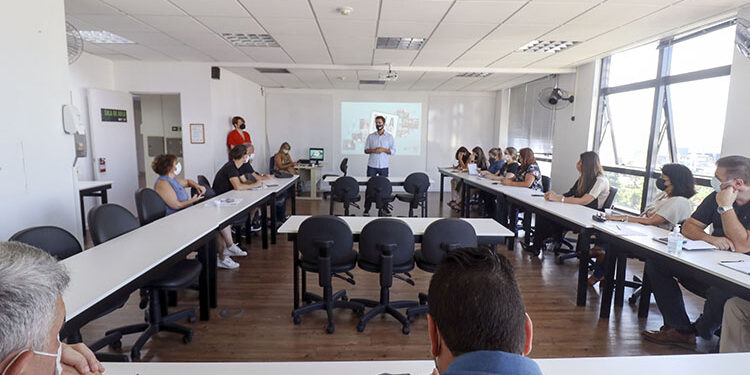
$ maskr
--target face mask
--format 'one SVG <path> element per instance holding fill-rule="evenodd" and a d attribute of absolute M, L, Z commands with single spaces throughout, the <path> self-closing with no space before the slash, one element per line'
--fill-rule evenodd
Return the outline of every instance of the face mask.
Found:
<path fill-rule="evenodd" d="M 714 190 L 714 191 L 718 193 L 722 191 L 721 185 L 725 183 L 731 182 L 729 181 L 722 183 L 717 177 L 713 176 L 711 180 L 711 186 Z"/>
<path fill-rule="evenodd" d="M 288 154 L 290 150 L 286 149 L 285 149 L 282 151 L 286 154 Z"/>
<path fill-rule="evenodd" d="M 658 178 L 655 184 L 658 190 L 662 191 L 666 190 L 667 187 L 665 183 L 665 180 L 661 178 Z"/>
<path fill-rule="evenodd" d="M 250 155 L 246 155 L 244 159 L 244 163 L 248 163 L 250 161 L 251 157 Z"/>
<path fill-rule="evenodd" d="M 175 167 L 175 169 L 174 173 L 177 175 L 179 175 L 181 173 L 182 169 L 181 163 L 178 162 Z"/>
<path fill-rule="evenodd" d="M 61 357 L 62 345 L 58 336 L 57 340 L 58 342 L 58 348 L 56 354 L 49 353 L 36 351 L 31 351 L 35 354 L 50 357 L 55 357 L 56 366 L 55 370 L 54 375 L 61 375 L 63 370 L 61 363 Z M 5 375 L 7 371 L 20 356 L 31 349 L 26 349 L 21 351 L 11 360 L 3 371 L 1 375 Z"/>
<path fill-rule="evenodd" d="M 245 126 L 247 125 L 243 124 L 238 127 L 243 130 L 247 127 Z"/>
<path fill-rule="evenodd" d="M 384 126 L 382 125 L 376 125 L 376 129 L 379 131 L 383 130 Z"/>

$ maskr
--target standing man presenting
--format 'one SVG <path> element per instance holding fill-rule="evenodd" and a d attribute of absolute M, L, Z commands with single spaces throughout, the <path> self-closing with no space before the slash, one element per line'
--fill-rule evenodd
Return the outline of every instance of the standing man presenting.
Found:
<path fill-rule="evenodd" d="M 388 156 L 395 152 L 395 142 L 393 136 L 384 130 L 385 118 L 382 116 L 376 116 L 375 121 L 377 131 L 369 134 L 366 140 L 364 153 L 369 155 L 367 170 L 367 177 L 380 176 L 388 177 L 389 172 L 388 167 Z"/>

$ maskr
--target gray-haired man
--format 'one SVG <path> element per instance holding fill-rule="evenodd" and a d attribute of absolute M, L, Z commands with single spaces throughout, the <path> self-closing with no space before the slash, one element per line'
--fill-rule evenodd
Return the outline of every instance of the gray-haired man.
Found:
<path fill-rule="evenodd" d="M 0 242 L 0 375 L 43 374 L 98 374 L 105 370 L 91 351 L 83 344 L 69 345 L 60 343 L 58 334 L 63 324 L 65 316 L 65 308 L 62 298 L 62 293 L 69 281 L 66 271 L 52 256 L 34 247 L 17 242 Z"/>

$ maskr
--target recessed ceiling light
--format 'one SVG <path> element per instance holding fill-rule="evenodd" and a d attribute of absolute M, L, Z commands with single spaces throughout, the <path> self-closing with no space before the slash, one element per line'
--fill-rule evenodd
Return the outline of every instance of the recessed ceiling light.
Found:
<path fill-rule="evenodd" d="M 348 78 L 345 76 L 338 76 L 337 79 L 343 81 L 344 81 Z"/>
<path fill-rule="evenodd" d="M 267 73 L 284 74 L 288 74 L 290 73 L 287 69 L 281 68 L 257 68 L 255 69 L 261 73 Z"/>
<path fill-rule="evenodd" d="M 270 34 L 257 34 L 235 33 L 221 33 L 220 35 L 235 46 L 246 47 L 281 47 Z"/>
<path fill-rule="evenodd" d="M 88 42 L 100 44 L 134 44 L 135 42 L 128 39 L 119 35 L 106 31 L 88 30 L 90 31 L 78 31 L 83 39 Z"/>
<path fill-rule="evenodd" d="M 456 77 L 467 78 L 483 78 L 491 75 L 493 73 L 483 72 L 465 72 L 467 73 L 463 73 L 456 75 Z"/>
<path fill-rule="evenodd" d="M 396 37 L 378 37 L 377 42 L 376 49 L 387 49 L 410 50 L 419 50 L 427 40 L 424 38 Z"/>
<path fill-rule="evenodd" d="M 337 9 L 337 10 L 340 14 L 345 16 L 350 14 L 353 10 L 353 8 L 348 6 L 344 6 Z"/>
<path fill-rule="evenodd" d="M 380 85 L 385 85 L 386 81 L 384 80 L 361 80 L 360 79 L 359 84 Z"/>
<path fill-rule="evenodd" d="M 518 52 L 529 52 L 552 53 L 556 53 L 571 47 L 580 43 L 579 41 L 547 41 L 533 40 L 518 49 Z"/>

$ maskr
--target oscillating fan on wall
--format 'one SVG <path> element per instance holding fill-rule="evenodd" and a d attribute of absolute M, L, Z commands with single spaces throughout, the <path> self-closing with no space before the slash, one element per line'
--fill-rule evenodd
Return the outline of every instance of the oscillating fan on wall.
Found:
<path fill-rule="evenodd" d="M 567 91 L 556 87 L 549 87 L 541 90 L 538 96 L 538 100 L 541 105 L 546 108 L 552 110 L 558 110 L 566 107 L 570 104 L 574 102 L 574 96 Z"/>
<path fill-rule="evenodd" d="M 70 23 L 66 22 L 67 47 L 68 59 L 68 63 L 72 64 L 79 58 L 83 51 L 84 47 L 83 43 L 83 39 L 80 34 L 78 30 Z"/>

